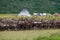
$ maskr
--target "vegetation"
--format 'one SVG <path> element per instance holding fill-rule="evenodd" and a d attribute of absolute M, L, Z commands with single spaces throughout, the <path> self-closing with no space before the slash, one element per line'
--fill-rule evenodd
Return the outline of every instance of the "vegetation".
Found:
<path fill-rule="evenodd" d="M 18 13 L 24 8 L 29 9 L 27 10 L 31 13 L 36 12 L 45 12 L 49 13 L 60 12 L 60 0 L 0 0 L 0 12 L 3 13 Z"/>
<path fill-rule="evenodd" d="M 11 14 L 12 15 L 4 14 L 6 15 L 1 14 L 0 19 L 0 31 L 5 30 L 3 31 L 8 30 L 29 30 L 42 29 L 60 29 L 60 17 L 58 16 L 53 15 L 47 16 L 49 15 L 45 16 L 29 16 L 31 17 L 23 16 L 19 16 Z"/>
<path fill-rule="evenodd" d="M 51 29 L 49 30 L 31 30 L 19 31 L 0 31 L 0 40 L 60 40 L 60 29 L 53 29 L 55 30 Z"/>
<path fill-rule="evenodd" d="M 40 36 L 36 39 L 33 40 L 60 40 L 60 34 L 58 33 L 56 34 L 52 34 L 51 36 L 47 37 L 42 37 Z"/>

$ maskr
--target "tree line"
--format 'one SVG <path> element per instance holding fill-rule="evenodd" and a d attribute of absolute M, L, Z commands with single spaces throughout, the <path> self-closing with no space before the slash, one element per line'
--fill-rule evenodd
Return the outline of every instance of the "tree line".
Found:
<path fill-rule="evenodd" d="M 0 0 L 0 13 L 18 13 L 24 8 L 25 8 L 31 13 L 36 12 L 40 12 L 53 13 L 57 12 L 60 13 L 60 0 Z"/>

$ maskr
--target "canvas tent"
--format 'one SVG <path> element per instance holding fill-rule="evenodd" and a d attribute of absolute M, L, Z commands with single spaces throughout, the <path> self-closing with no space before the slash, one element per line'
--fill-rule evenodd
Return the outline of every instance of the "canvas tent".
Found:
<path fill-rule="evenodd" d="M 24 9 L 17 15 L 20 16 L 31 16 L 31 14 L 26 10 L 28 9 Z"/>
<path fill-rule="evenodd" d="M 33 15 L 37 15 L 37 13 L 33 13 Z"/>

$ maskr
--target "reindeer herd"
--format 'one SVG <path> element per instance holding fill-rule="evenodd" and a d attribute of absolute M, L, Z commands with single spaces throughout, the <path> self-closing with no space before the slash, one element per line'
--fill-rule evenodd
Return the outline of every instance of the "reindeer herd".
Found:
<path fill-rule="evenodd" d="M 59 29 L 60 27 L 60 20 L 45 20 L 41 19 L 37 20 L 39 19 L 27 18 L 21 18 L 17 19 L 13 18 L 12 19 L 6 18 L 0 18 L 0 31 L 11 30 L 17 30 L 15 31 L 22 30 L 29 30 L 42 29 Z"/>

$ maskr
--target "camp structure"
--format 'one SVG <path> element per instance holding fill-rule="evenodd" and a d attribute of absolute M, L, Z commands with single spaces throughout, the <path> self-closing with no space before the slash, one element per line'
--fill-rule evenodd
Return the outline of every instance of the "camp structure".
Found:
<path fill-rule="evenodd" d="M 28 11 L 27 9 L 23 9 L 18 15 L 19 16 L 31 16 L 31 15 Z"/>

